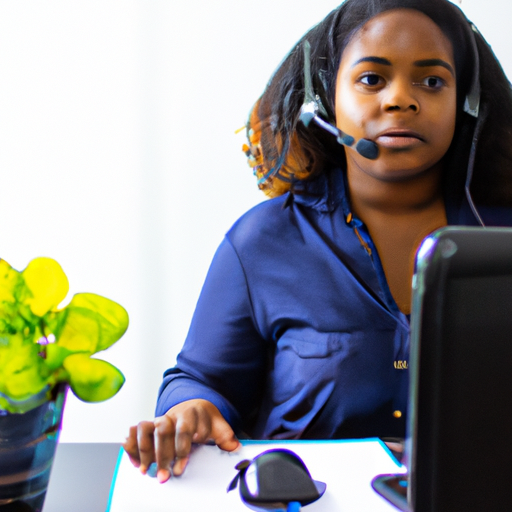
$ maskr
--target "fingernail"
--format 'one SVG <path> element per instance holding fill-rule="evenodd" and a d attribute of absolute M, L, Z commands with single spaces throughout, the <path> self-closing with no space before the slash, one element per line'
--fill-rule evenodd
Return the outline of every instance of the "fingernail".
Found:
<path fill-rule="evenodd" d="M 173 474 L 176 476 L 181 476 L 183 473 L 188 461 L 188 457 L 186 457 L 176 461 L 173 467 Z"/>
<path fill-rule="evenodd" d="M 139 468 L 140 471 L 144 476 L 147 472 L 147 468 L 146 466 L 141 464 Z"/>
<path fill-rule="evenodd" d="M 239 441 L 237 445 L 233 450 L 230 450 L 230 453 L 235 453 L 241 450 L 243 446 Z"/>
<path fill-rule="evenodd" d="M 156 478 L 158 469 L 156 463 L 151 463 L 147 471 L 147 476 L 148 476 L 152 478 Z"/>
<path fill-rule="evenodd" d="M 170 473 L 168 470 L 160 469 L 157 473 L 157 479 L 159 483 L 163 483 L 167 481 L 170 477 Z"/>

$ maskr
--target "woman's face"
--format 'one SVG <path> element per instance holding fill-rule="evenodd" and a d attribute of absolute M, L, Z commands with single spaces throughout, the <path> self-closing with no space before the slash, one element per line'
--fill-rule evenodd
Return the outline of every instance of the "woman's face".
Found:
<path fill-rule="evenodd" d="M 375 160 L 366 159 L 351 148 L 346 149 L 348 171 L 356 168 L 380 180 L 393 181 L 409 179 L 422 173 L 437 164 L 449 148 L 454 134 L 456 114 L 456 79 L 452 44 L 437 25 L 423 13 L 409 9 L 398 9 L 385 12 L 373 18 L 358 31 L 344 50 L 337 76 L 335 104 L 336 120 L 337 127 L 357 140 L 364 138 L 375 142 L 379 148 L 379 157 Z"/>

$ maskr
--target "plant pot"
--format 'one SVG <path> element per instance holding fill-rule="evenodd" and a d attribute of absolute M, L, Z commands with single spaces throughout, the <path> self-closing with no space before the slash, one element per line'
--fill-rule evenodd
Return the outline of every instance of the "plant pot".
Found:
<path fill-rule="evenodd" d="M 68 385 L 59 385 L 54 390 L 52 398 L 35 408 L 21 414 L 9 413 L 0 416 L 0 512 L 14 511 L 41 512 L 42 510 L 60 430 L 62 416 Z"/>

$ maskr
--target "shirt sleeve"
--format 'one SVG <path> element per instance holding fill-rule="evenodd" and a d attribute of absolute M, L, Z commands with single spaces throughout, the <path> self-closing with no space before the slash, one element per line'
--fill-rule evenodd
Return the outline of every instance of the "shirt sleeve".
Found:
<path fill-rule="evenodd" d="M 205 399 L 215 404 L 225 418 L 235 430 L 245 429 L 258 410 L 264 390 L 268 347 L 265 341 L 257 330 L 246 275 L 239 258 L 231 242 L 225 237 L 214 257 L 200 295 L 185 344 L 177 359 L 177 366 L 165 372 L 157 403 L 156 414 L 162 415 L 173 406 L 183 401 L 198 398 Z"/>

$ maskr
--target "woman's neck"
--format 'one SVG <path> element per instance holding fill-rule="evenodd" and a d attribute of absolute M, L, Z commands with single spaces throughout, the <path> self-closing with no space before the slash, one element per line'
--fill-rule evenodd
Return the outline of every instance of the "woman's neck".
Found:
<path fill-rule="evenodd" d="M 446 225 L 446 216 L 441 187 L 441 169 L 440 167 L 408 180 L 396 181 L 379 181 L 361 172 L 348 173 L 349 196 L 353 213 L 364 222 L 377 249 L 391 293 L 400 310 L 405 313 L 410 313 L 411 305 L 412 281 L 415 254 L 422 240 L 434 230 Z"/>
<path fill-rule="evenodd" d="M 349 194 L 352 211 L 366 223 L 366 217 L 381 216 L 391 218 L 407 220 L 406 216 L 427 210 L 435 203 L 442 199 L 441 176 L 442 169 L 440 165 L 411 178 L 396 181 L 388 180 L 379 180 L 358 169 L 348 169 L 348 178 Z"/>

